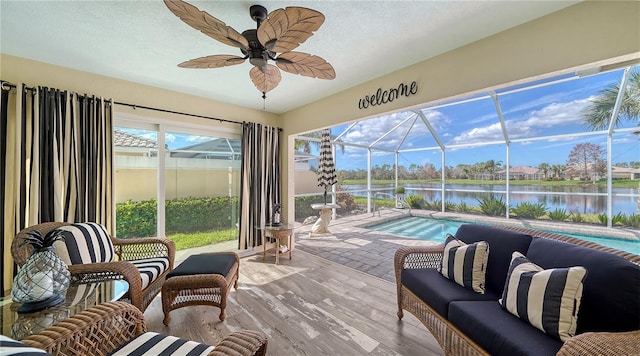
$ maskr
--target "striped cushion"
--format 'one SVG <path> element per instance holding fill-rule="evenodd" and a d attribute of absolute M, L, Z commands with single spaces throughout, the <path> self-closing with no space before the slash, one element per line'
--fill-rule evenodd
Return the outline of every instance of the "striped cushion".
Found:
<path fill-rule="evenodd" d="M 582 296 L 583 282 L 587 272 L 583 267 L 558 268 L 545 270 L 530 261 L 519 252 L 513 252 L 512 259 L 502 297 L 499 301 L 500 305 L 511 313 L 528 322 L 535 327 L 556 338 L 565 341 L 572 337 L 575 333 L 578 313 Z"/>
<path fill-rule="evenodd" d="M 54 243 L 54 249 L 57 255 L 68 265 L 93 263 L 102 262 L 110 262 L 114 261 L 115 255 L 113 245 L 108 233 L 102 225 L 95 223 L 77 223 L 71 225 L 63 226 L 57 229 L 64 237 L 64 241 L 58 241 Z"/>
<path fill-rule="evenodd" d="M 485 294 L 485 275 L 487 262 L 489 251 L 489 246 L 487 242 L 481 241 L 468 245 L 457 239 L 452 234 L 447 234 L 440 270 L 441 274 L 445 277 L 466 288 L 481 294 Z"/>
<path fill-rule="evenodd" d="M 154 281 L 163 273 L 168 269 L 169 265 L 169 259 L 165 257 L 159 257 L 155 258 L 150 258 L 146 259 L 134 260 L 128 261 L 133 263 L 138 270 L 141 276 L 142 285 L 142 289 L 144 289 L 150 284 Z"/>
<path fill-rule="evenodd" d="M 192 341 L 185 340 L 177 337 L 164 335 L 153 332 L 146 332 L 133 339 L 114 351 L 111 355 L 128 355 L 132 356 L 141 355 L 187 355 L 189 356 L 208 355 L 215 347 Z"/>
<path fill-rule="evenodd" d="M 35 355 L 39 356 L 44 355 L 51 355 L 43 350 L 31 347 L 26 345 L 21 342 L 15 340 L 3 335 L 0 335 L 0 356 L 11 355 L 28 356 Z"/>

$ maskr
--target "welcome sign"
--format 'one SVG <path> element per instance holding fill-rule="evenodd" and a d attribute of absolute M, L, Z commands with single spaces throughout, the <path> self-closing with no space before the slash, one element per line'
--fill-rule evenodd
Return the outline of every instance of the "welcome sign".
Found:
<path fill-rule="evenodd" d="M 416 81 L 414 81 L 409 84 L 402 83 L 396 88 L 392 88 L 384 90 L 382 88 L 378 88 L 376 92 L 370 95 L 366 95 L 360 99 L 358 105 L 360 109 L 366 109 L 371 106 L 377 106 L 392 102 L 397 99 L 403 96 L 406 97 L 417 94 L 418 90 L 418 86 Z"/>

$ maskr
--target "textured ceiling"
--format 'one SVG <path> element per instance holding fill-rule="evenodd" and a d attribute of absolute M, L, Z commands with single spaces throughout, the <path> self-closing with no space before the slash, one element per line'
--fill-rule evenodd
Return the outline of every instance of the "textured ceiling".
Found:
<path fill-rule="evenodd" d="M 261 94 L 253 85 L 248 74 L 251 67 L 249 63 L 217 69 L 180 69 L 177 64 L 186 60 L 213 54 L 241 55 L 238 49 L 222 44 L 191 28 L 171 13 L 161 1 L 18 1 L 0 0 L 0 49 L 2 53 L 186 93 L 252 108 L 263 109 Z M 252 4 L 264 5 L 269 11 L 288 6 L 304 6 L 320 11 L 327 17 L 322 27 L 296 50 L 321 56 L 334 66 L 337 78 L 331 81 L 308 78 L 284 72 L 279 86 L 267 94 L 265 110 L 276 113 L 282 113 L 375 78 L 564 8 L 580 1 L 273 1 L 195 1 L 189 2 L 241 32 L 256 26 L 247 11 Z M 26 83 L 34 85 L 47 83 Z"/>

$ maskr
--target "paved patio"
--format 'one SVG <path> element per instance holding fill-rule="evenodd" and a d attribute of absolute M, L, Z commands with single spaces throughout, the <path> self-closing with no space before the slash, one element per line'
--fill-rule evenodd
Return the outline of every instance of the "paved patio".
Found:
<path fill-rule="evenodd" d="M 408 210 L 387 208 L 377 212 L 374 217 L 372 213 L 344 217 L 331 221 L 329 226 L 330 234 L 310 236 L 311 225 L 305 225 L 296 231 L 295 248 L 395 283 L 394 268 L 393 264 L 394 254 L 397 249 L 404 246 L 421 246 L 434 245 L 434 242 L 397 236 L 370 230 L 359 226 L 367 226 L 398 218 L 408 214 Z M 542 230 L 563 231 L 588 235 L 598 235 L 640 240 L 640 231 L 624 229 L 607 229 L 603 227 L 591 225 L 577 225 L 547 221 L 536 221 L 490 217 L 482 215 L 477 215 L 446 213 L 418 210 L 412 210 L 410 214 L 423 216 L 467 221 L 481 223 L 510 225 Z"/>
<path fill-rule="evenodd" d="M 364 214 L 342 218 L 332 221 L 329 227 L 331 234 L 327 234 L 310 236 L 311 225 L 306 225 L 296 231 L 296 243 L 295 248 L 338 263 L 392 282 L 395 280 L 393 261 L 395 251 L 400 247 L 407 246 L 434 245 L 433 242 L 391 235 L 359 227 L 397 218 L 406 215 L 408 211 L 389 209 L 381 211 L 380 216 L 371 214 Z"/>

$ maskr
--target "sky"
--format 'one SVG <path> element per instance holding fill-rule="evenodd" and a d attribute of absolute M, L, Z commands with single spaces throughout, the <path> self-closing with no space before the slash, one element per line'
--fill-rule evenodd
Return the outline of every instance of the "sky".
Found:
<path fill-rule="evenodd" d="M 606 135 L 565 138 L 554 138 L 550 136 L 592 132 L 585 123 L 583 113 L 589 106 L 593 98 L 609 85 L 619 85 L 622 79 L 623 69 L 572 80 L 573 74 L 548 79 L 533 84 L 555 81 L 561 82 L 526 90 L 514 91 L 529 85 L 523 85 L 496 90 L 497 98 L 504 118 L 508 136 L 511 141 L 539 137 L 549 137 L 545 139 L 510 143 L 510 163 L 512 167 L 523 165 L 537 167 L 540 163 L 565 164 L 572 148 L 579 143 L 591 143 L 600 145 L 606 153 Z M 474 146 L 470 148 L 450 147 L 488 142 L 504 142 L 504 137 L 494 101 L 486 92 L 472 97 L 457 99 L 458 104 L 452 106 L 450 102 L 439 103 L 421 110 L 443 144 L 448 146 L 445 165 L 471 164 L 489 160 L 507 162 L 505 145 Z M 410 112 L 400 112 L 360 122 L 344 134 L 350 124 L 333 127 L 331 131 L 334 137 L 342 135 L 341 139 L 345 142 L 368 146 L 387 133 L 392 132 L 373 146 L 395 150 L 400 146 L 400 151 L 428 147 L 437 148 L 438 144 L 419 117 L 411 129 L 412 119 L 403 123 L 405 119 L 415 115 Z M 612 163 L 640 161 L 640 137 L 630 132 L 613 135 Z M 339 146 L 336 150 L 336 165 L 339 170 L 366 169 L 367 149 L 345 146 L 344 154 Z M 432 163 L 439 169 L 441 165 L 441 151 L 439 149 L 417 152 L 400 152 L 399 164 L 404 165 Z M 394 154 L 373 150 L 372 165 L 394 164 Z M 636 123 L 625 121 L 619 128 L 636 127 Z M 474 98 L 478 100 L 459 103 Z"/>
<path fill-rule="evenodd" d="M 536 82 L 496 90 L 497 99 L 504 118 L 509 140 L 518 140 L 539 137 L 546 139 L 511 143 L 509 156 L 511 167 L 524 166 L 537 167 L 540 163 L 565 164 L 572 148 L 579 143 L 591 143 L 600 145 L 605 153 L 607 145 L 606 135 L 560 138 L 552 136 L 592 132 L 585 123 L 583 113 L 598 94 L 609 85 L 617 85 L 622 81 L 623 69 L 576 79 L 573 73 Z M 445 165 L 454 167 L 459 164 L 470 164 L 492 160 L 507 164 L 507 155 L 505 145 L 501 144 L 461 147 L 486 142 L 504 142 L 504 137 L 494 101 L 486 92 L 471 97 L 458 99 L 454 102 L 441 102 L 422 109 L 424 116 L 447 149 Z M 442 164 L 442 155 L 439 149 L 424 150 L 417 152 L 401 152 L 423 148 L 437 148 L 438 144 L 425 124 L 413 112 L 399 112 L 359 122 L 345 133 L 350 124 L 345 124 L 330 128 L 334 137 L 340 136 L 343 142 L 367 146 L 379 140 L 373 147 L 394 150 L 400 147 L 399 164 L 408 167 L 413 164 L 421 166 L 429 162 L 439 169 Z M 640 161 L 640 137 L 629 131 L 613 135 L 612 163 Z M 366 169 L 367 149 L 345 146 L 336 148 L 336 165 L 338 170 Z M 178 149 L 209 140 L 215 137 L 166 132 L 166 143 L 170 149 Z M 394 165 L 396 156 L 392 153 L 372 150 L 372 166 Z M 150 131 L 126 129 L 131 133 L 156 140 L 156 132 Z M 623 122 L 621 129 L 636 127 L 637 123 Z M 521 89 L 549 82 L 553 84 L 525 90 Z M 318 155 L 318 147 L 312 146 L 312 154 Z M 636 66 L 633 70 L 638 71 L 640 67 Z"/>

